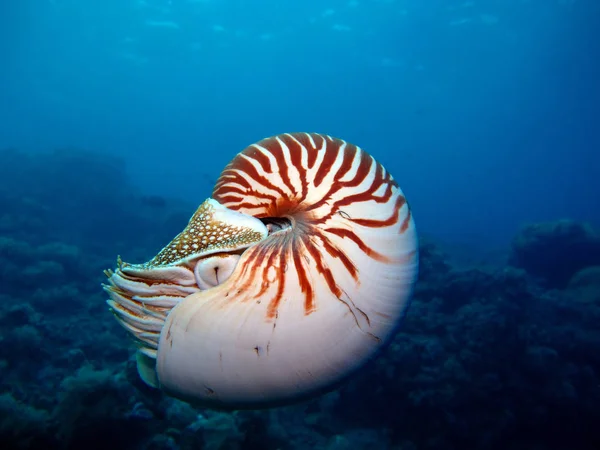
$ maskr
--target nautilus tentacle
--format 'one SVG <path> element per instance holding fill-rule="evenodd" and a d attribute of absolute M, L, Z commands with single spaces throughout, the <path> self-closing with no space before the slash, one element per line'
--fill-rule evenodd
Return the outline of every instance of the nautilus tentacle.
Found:
<path fill-rule="evenodd" d="M 104 286 L 110 297 L 108 304 L 122 326 L 132 334 L 138 345 L 137 363 L 140 376 L 149 385 L 160 387 L 155 372 L 155 363 L 159 342 L 159 335 L 172 308 L 184 298 L 203 289 L 210 289 L 230 277 L 239 259 L 239 253 L 252 244 L 266 238 L 268 231 L 265 225 L 257 219 L 225 208 L 213 199 L 207 199 L 197 210 L 190 220 L 186 229 L 182 232 L 154 258 L 145 264 L 126 264 L 119 259 L 116 271 L 105 271 L 110 283 Z"/>
<path fill-rule="evenodd" d="M 249 147 L 235 157 L 219 177 L 209 204 L 226 214 L 239 214 L 219 225 L 231 227 L 237 221 L 245 223 L 238 231 L 249 237 L 218 251 L 209 246 L 197 251 L 184 252 L 185 258 L 176 257 L 184 241 L 179 237 L 159 254 L 158 261 L 139 266 L 122 265 L 115 273 L 109 272 L 111 305 L 122 324 L 137 338 L 143 358 L 137 360 L 142 378 L 178 398 L 210 406 L 235 408 L 268 406 L 287 403 L 330 389 L 370 359 L 392 336 L 407 308 L 418 265 L 417 238 L 411 212 L 400 187 L 382 165 L 357 146 L 321 134 L 295 133 L 271 137 Z M 211 277 L 212 254 L 223 258 L 222 277 Z"/>

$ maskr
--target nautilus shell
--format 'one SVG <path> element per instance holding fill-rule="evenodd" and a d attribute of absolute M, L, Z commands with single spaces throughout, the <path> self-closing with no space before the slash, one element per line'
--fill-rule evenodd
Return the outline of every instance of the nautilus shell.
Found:
<path fill-rule="evenodd" d="M 116 270 L 107 270 L 108 282 L 104 287 L 110 297 L 108 304 L 120 323 L 133 336 L 137 346 L 138 373 L 145 382 L 187 402 L 218 408 L 258 408 L 291 403 L 326 391 L 334 387 L 369 360 L 391 339 L 408 305 L 418 266 L 417 236 L 408 203 L 393 177 L 365 151 L 340 139 L 313 133 L 293 133 L 270 137 L 246 148 L 229 163 L 216 183 L 213 193 L 196 211 L 186 228 L 151 260 L 143 264 L 126 264 L 119 259 Z"/>

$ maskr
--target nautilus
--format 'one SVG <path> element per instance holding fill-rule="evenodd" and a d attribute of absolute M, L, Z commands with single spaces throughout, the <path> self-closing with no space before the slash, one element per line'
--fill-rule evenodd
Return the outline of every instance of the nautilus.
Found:
<path fill-rule="evenodd" d="M 244 149 L 225 167 L 210 197 L 200 205 L 183 230 L 149 262 L 131 265 L 118 259 L 117 268 L 106 271 L 109 308 L 135 341 L 138 373 L 146 384 L 163 390 L 166 394 L 200 406 L 228 409 L 262 408 L 289 404 L 319 395 L 336 387 L 370 360 L 391 340 L 407 310 L 417 275 L 418 259 L 417 235 L 409 204 L 392 175 L 366 151 L 343 140 L 317 133 L 289 133 L 266 138 Z"/>

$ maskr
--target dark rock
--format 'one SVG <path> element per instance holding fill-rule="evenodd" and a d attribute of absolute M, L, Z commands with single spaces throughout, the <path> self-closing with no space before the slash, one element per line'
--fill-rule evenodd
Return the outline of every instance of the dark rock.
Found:
<path fill-rule="evenodd" d="M 513 241 L 509 262 L 512 266 L 523 268 L 531 275 L 539 279 L 546 287 L 562 289 L 566 286 L 573 275 L 580 270 L 586 267 L 600 264 L 600 237 L 596 231 L 586 224 L 568 220 L 561 221 L 526 225 L 518 234 Z"/>

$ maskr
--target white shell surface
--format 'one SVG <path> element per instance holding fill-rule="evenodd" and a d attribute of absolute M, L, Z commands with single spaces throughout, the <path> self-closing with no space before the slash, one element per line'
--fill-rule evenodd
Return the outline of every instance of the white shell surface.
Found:
<path fill-rule="evenodd" d="M 279 230 L 244 251 L 230 277 L 224 283 L 185 297 L 170 313 L 160 334 L 156 366 L 159 385 L 169 394 L 194 403 L 225 408 L 252 408 L 284 404 L 330 389 L 366 362 L 391 338 L 408 305 L 418 266 L 417 237 L 410 209 L 399 187 L 381 165 L 359 148 L 340 140 L 317 134 L 297 133 L 269 138 L 249 147 L 237 156 L 224 171 L 215 188 L 213 198 L 225 207 L 266 221 L 281 220 L 290 225 L 271 228 Z"/>

